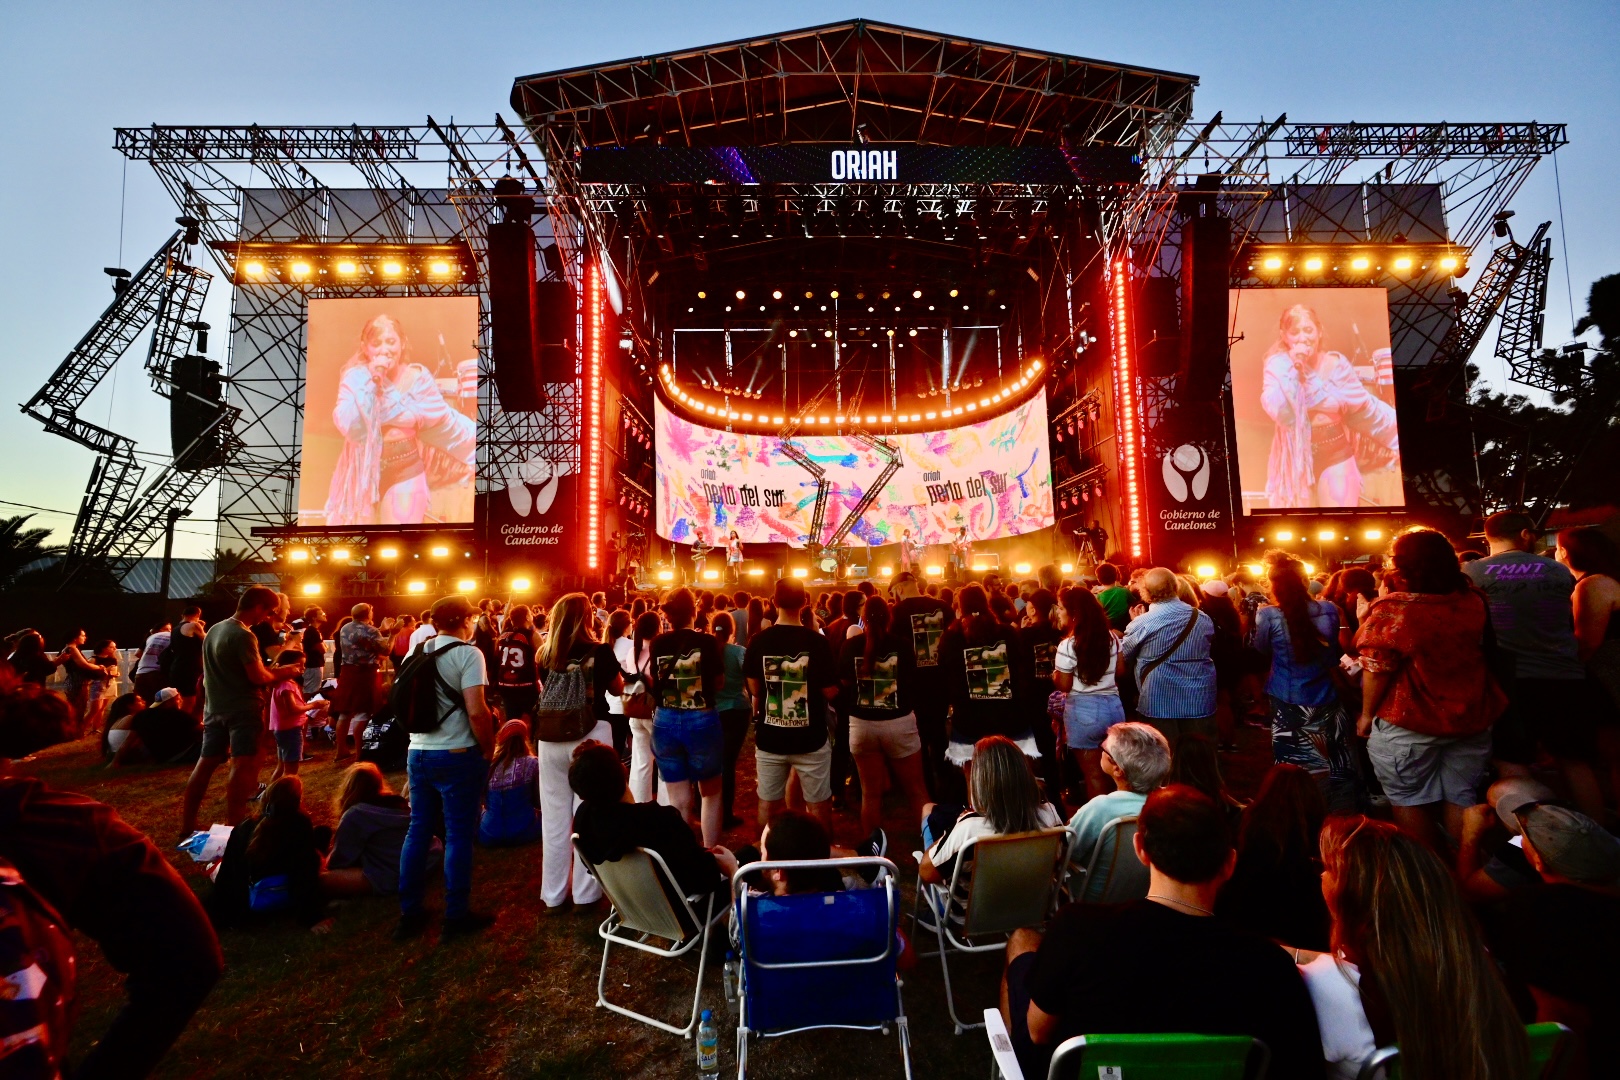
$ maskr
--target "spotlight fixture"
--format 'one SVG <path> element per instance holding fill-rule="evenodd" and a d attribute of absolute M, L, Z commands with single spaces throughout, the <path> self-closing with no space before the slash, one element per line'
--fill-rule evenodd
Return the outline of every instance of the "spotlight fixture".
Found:
<path fill-rule="evenodd" d="M 510 584 L 510 588 L 513 593 L 524 593 L 529 591 L 532 587 L 532 583 L 530 579 L 526 577 L 514 577 Z"/>
<path fill-rule="evenodd" d="M 477 582 L 472 579 L 459 579 L 456 583 L 458 593 L 467 594 L 473 592 L 477 586 Z"/>
<path fill-rule="evenodd" d="M 407 591 L 413 594 L 420 594 L 427 592 L 427 582 L 419 580 L 413 580 L 407 583 Z"/>
<path fill-rule="evenodd" d="M 322 590 L 322 585 L 318 582 L 306 582 L 302 587 L 302 594 L 306 596 L 317 596 L 321 594 Z"/>

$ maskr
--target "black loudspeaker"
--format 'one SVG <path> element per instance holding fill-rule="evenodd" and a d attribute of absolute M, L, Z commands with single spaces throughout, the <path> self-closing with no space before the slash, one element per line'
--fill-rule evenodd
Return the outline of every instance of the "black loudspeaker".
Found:
<path fill-rule="evenodd" d="M 220 465 L 220 439 L 218 429 L 208 430 L 222 410 L 222 386 L 219 364 L 201 355 L 190 354 L 175 358 L 172 371 L 173 386 L 171 394 L 171 441 L 176 467 L 183 471 L 195 471 Z"/>
<path fill-rule="evenodd" d="M 515 411 L 535 411 L 543 404 L 536 296 L 536 257 L 534 235 L 528 222 L 513 220 L 493 224 L 489 227 L 487 260 L 491 329 L 491 353 L 495 382 L 502 409 Z"/>
<path fill-rule="evenodd" d="M 571 285 L 564 279 L 538 281 L 536 285 L 536 339 L 539 344 L 539 377 L 542 382 L 569 382 L 575 377 L 577 352 L 575 295 Z"/>
<path fill-rule="evenodd" d="M 1180 314 L 1178 308 L 1178 282 L 1172 277 L 1148 277 L 1141 280 L 1134 330 L 1140 373 L 1149 377 L 1164 377 L 1177 374 L 1180 369 Z"/>
<path fill-rule="evenodd" d="M 1178 395 L 1184 401 L 1210 401 L 1219 396 L 1228 366 L 1229 286 L 1231 251 L 1230 220 L 1217 214 L 1212 200 L 1199 200 L 1183 227 L 1180 353 Z"/>

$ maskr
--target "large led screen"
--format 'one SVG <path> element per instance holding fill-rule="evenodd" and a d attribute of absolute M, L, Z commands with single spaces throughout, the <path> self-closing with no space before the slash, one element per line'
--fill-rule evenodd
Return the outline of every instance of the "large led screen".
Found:
<path fill-rule="evenodd" d="M 964 526 L 975 541 L 1018 535 L 1054 525 L 1045 392 L 1022 405 L 994 418 L 951 429 L 889 437 L 899 448 L 901 465 L 851 531 L 848 544 L 877 546 L 898 543 L 907 529 L 919 544 L 946 544 Z M 811 471 L 786 453 L 778 436 L 733 433 L 697 425 L 678 417 L 658 402 L 655 414 L 657 467 L 657 534 L 678 543 L 721 544 L 734 529 L 743 543 L 807 544 L 817 492 Z M 880 451 L 850 436 L 800 433 L 793 442 L 824 473 L 829 492 L 822 538 L 824 543 L 876 480 L 888 462 Z"/>
<path fill-rule="evenodd" d="M 1403 505 L 1387 293 L 1383 288 L 1281 288 L 1231 290 L 1232 343 L 1230 353 L 1234 424 L 1244 512 L 1317 508 L 1393 507 Z"/>
<path fill-rule="evenodd" d="M 476 455 L 478 300 L 474 297 L 310 299 L 308 306 L 305 406 L 298 506 L 300 526 L 386 526 L 472 522 Z"/>

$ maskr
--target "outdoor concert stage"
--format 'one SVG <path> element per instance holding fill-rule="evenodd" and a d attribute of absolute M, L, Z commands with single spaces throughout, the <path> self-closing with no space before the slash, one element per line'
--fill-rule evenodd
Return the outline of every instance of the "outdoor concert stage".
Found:
<path fill-rule="evenodd" d="M 1565 142 L 1561 124 L 1193 122 L 1195 76 L 856 21 L 515 79 L 512 123 L 329 127 L 155 127 L 117 131 L 117 150 L 153 167 L 182 214 L 178 233 L 122 284 L 112 307 L 25 410 L 100 455 L 73 538 L 72 569 L 103 561 L 121 576 L 216 478 L 220 547 L 260 554 L 296 599 L 536 593 L 615 581 L 724 583 L 727 540 L 741 543 L 743 588 L 789 574 L 814 582 L 893 576 L 905 562 L 942 580 L 964 536 L 963 570 L 1020 579 L 1047 561 L 1081 569 L 1099 560 L 1225 569 L 1269 545 L 1341 560 L 1372 549 L 1402 515 L 1443 512 L 1448 481 L 1430 462 L 1403 455 L 1397 429 L 1436 416 L 1495 314 L 1532 328 L 1545 275 L 1545 230 L 1521 244 L 1502 215 L 1538 158 Z M 156 323 L 146 368 L 174 414 L 175 462 L 144 483 L 131 440 L 78 419 L 77 407 L 146 323 Z M 227 370 L 211 360 L 199 317 L 211 259 L 233 288 Z M 1525 329 L 1499 351 L 1532 352 Z"/>

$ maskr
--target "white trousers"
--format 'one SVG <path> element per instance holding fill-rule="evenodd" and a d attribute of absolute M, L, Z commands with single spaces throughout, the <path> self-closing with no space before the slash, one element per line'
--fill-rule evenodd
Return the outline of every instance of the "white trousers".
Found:
<path fill-rule="evenodd" d="M 600 720 L 584 739 L 570 742 L 537 742 L 539 796 L 542 818 L 542 900 L 549 907 L 559 906 L 570 898 L 570 875 L 572 879 L 572 901 L 577 904 L 589 904 L 602 897 L 600 886 L 589 873 L 584 863 L 572 849 L 573 813 L 580 801 L 571 791 L 567 780 L 568 769 L 574 749 L 583 741 L 592 740 L 612 746 L 611 726 Z"/>
<path fill-rule="evenodd" d="M 635 801 L 640 802 L 652 801 L 654 797 L 654 760 L 652 738 L 653 719 L 631 718 L 630 723 L 632 734 L 630 775 L 628 782 L 630 791 Z M 667 785 L 660 779 L 656 786 L 657 801 L 663 805 L 671 805 L 667 792 Z"/>

